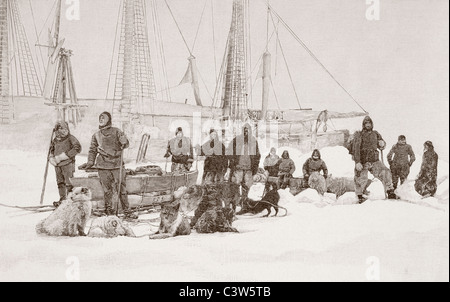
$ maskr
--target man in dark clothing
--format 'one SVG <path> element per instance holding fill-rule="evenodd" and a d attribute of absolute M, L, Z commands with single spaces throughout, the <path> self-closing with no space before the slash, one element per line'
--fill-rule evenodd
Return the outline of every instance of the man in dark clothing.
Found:
<path fill-rule="evenodd" d="M 269 177 L 277 177 L 278 179 L 279 166 L 281 158 L 276 154 L 276 148 L 272 147 L 269 154 L 266 157 L 263 164 L 267 181 L 266 181 L 264 193 L 266 193 L 270 191 L 271 187 L 275 187 L 278 186 L 277 182 L 273 182 L 269 180 Z"/>
<path fill-rule="evenodd" d="M 308 159 L 306 161 L 303 166 L 303 175 L 304 187 L 310 187 L 308 183 L 310 175 L 314 172 L 318 172 L 320 175 L 320 171 L 324 172 L 323 173 L 323 177 L 325 181 L 328 176 L 328 170 L 325 162 L 321 159 L 321 155 L 319 150 L 315 149 L 312 154 L 312 156 Z"/>
<path fill-rule="evenodd" d="M 276 154 L 276 149 L 272 147 L 269 154 L 266 157 L 263 164 L 264 165 L 264 169 L 266 172 L 266 177 L 277 177 L 278 175 L 279 166 L 281 158 Z"/>
<path fill-rule="evenodd" d="M 88 157 L 88 162 L 85 167 L 86 169 L 96 166 L 102 187 L 104 192 L 105 209 L 106 215 L 116 215 L 112 205 L 112 200 L 114 193 L 118 194 L 120 192 L 119 198 L 126 218 L 130 218 L 134 219 L 138 217 L 133 214 L 129 206 L 126 185 L 126 175 L 122 156 L 123 150 L 129 146 L 129 141 L 123 132 L 119 129 L 112 126 L 112 120 L 109 112 L 103 112 L 99 117 L 99 130 L 92 137 Z"/>
<path fill-rule="evenodd" d="M 235 183 L 242 186 L 241 204 L 248 195 L 250 189 L 253 184 L 253 176 L 257 173 L 261 156 L 259 150 L 257 139 L 252 134 L 251 124 L 245 123 L 242 129 L 242 133 L 234 138 L 228 147 L 227 154 L 229 157 L 229 171 Z"/>
<path fill-rule="evenodd" d="M 289 184 L 292 177 L 296 169 L 294 161 L 290 158 L 289 153 L 286 149 L 282 155 L 281 159 L 279 163 L 279 170 L 278 175 L 279 179 L 278 181 L 279 185 L 278 187 L 282 189 L 286 189 Z"/>
<path fill-rule="evenodd" d="M 425 198 L 427 197 L 434 196 L 437 190 L 437 178 L 438 158 L 438 154 L 434 151 L 434 147 L 431 141 L 427 141 L 424 145 L 424 151 L 422 163 L 420 172 L 416 180 L 415 185 L 415 190 L 421 195 Z"/>
<path fill-rule="evenodd" d="M 213 128 L 210 131 L 210 139 L 206 143 L 201 146 L 200 156 L 206 156 L 204 164 L 204 171 L 202 179 L 202 184 L 209 183 L 220 182 L 224 180 L 224 176 L 226 172 L 228 165 L 228 160 L 225 153 L 226 149 L 223 143 L 219 139 L 217 132 Z"/>
<path fill-rule="evenodd" d="M 379 153 L 377 149 L 384 150 L 386 144 L 381 135 L 377 131 L 373 130 L 373 120 L 368 116 L 366 116 L 363 121 L 363 130 L 355 134 L 353 151 L 354 149 L 353 157 L 356 164 L 355 167 L 355 192 L 358 197 L 360 204 L 366 200 L 363 195 L 368 183 L 368 172 L 370 172 L 384 184 L 385 191 L 390 199 L 395 199 L 394 189 L 392 183 L 392 178 L 391 173 L 387 167 L 379 160 Z"/>
<path fill-rule="evenodd" d="M 169 140 L 166 153 L 164 157 L 167 158 L 172 156 L 171 172 L 179 172 L 183 173 L 189 171 L 192 166 L 193 160 L 193 148 L 190 139 L 184 136 L 182 127 L 178 127 L 175 133 L 175 138 Z"/>
<path fill-rule="evenodd" d="M 67 198 L 67 193 L 71 191 L 73 187 L 70 180 L 73 176 L 75 171 L 75 156 L 81 152 L 82 148 L 80 143 L 74 136 L 70 134 L 70 130 L 68 124 L 62 121 L 56 124 L 54 129 L 55 137 L 51 142 L 49 162 L 55 167 L 56 179 L 60 198 L 59 201 L 53 203 L 56 208 L 61 204 L 61 202 Z"/>
<path fill-rule="evenodd" d="M 415 160 L 415 155 L 410 145 L 406 143 L 406 138 L 404 135 L 400 135 L 398 139 L 398 143 L 394 145 L 388 154 L 387 158 L 390 168 L 392 174 L 393 186 L 395 190 L 398 184 L 399 178 L 402 185 L 408 177 L 410 171 L 410 167 Z"/>

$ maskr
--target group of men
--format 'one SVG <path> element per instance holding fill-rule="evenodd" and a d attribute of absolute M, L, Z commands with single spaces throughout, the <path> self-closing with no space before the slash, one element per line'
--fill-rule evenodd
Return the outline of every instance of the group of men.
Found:
<path fill-rule="evenodd" d="M 396 199 L 395 189 L 397 188 L 399 180 L 402 185 L 405 182 L 410 172 L 410 168 L 416 159 L 412 147 L 406 143 L 406 138 L 403 134 L 398 137 L 398 142 L 391 149 L 387 156 L 390 169 L 386 167 L 380 159 L 379 150 L 382 151 L 386 148 L 386 143 L 378 132 L 373 129 L 374 125 L 372 120 L 368 115 L 363 119 L 362 130 L 355 133 L 353 140 L 349 149 L 355 163 L 355 191 L 360 203 L 366 200 L 367 187 L 370 183 L 368 180 L 368 172 L 371 172 L 375 178 L 379 179 L 383 184 L 387 195 L 389 199 Z M 437 187 L 437 171 L 438 157 L 434 150 L 433 142 L 427 141 L 424 145 L 424 152 L 422 164 L 420 172 L 415 182 L 415 190 L 424 197 L 432 196 L 436 193 Z"/>
<path fill-rule="evenodd" d="M 113 199 L 116 194 L 119 199 L 126 218 L 136 219 L 137 217 L 130 208 L 126 189 L 125 174 L 123 158 L 123 150 L 129 146 L 129 141 L 123 132 L 118 128 L 112 126 L 112 118 L 110 112 L 102 112 L 99 117 L 99 129 L 92 137 L 88 155 L 88 162 L 78 168 L 86 170 L 96 167 L 104 195 L 105 209 L 105 215 L 116 215 L 118 210 L 113 208 Z M 58 122 L 53 130 L 54 134 L 50 149 L 49 161 L 55 168 L 58 188 L 60 197 L 59 201 L 54 202 L 54 206 L 58 207 L 72 189 L 71 179 L 75 171 L 75 156 L 81 152 L 81 146 L 78 140 L 70 133 L 67 122 Z"/>
<path fill-rule="evenodd" d="M 381 135 L 373 129 L 373 120 L 368 116 L 364 118 L 362 130 L 356 132 L 349 148 L 355 162 L 355 191 L 360 203 L 366 200 L 368 181 L 368 171 L 383 182 L 388 198 L 396 198 L 394 191 L 399 182 L 403 183 L 409 175 L 410 167 L 416 159 L 411 146 L 407 144 L 405 136 L 401 135 L 387 156 L 390 170 L 380 160 L 379 150 L 385 150 L 386 144 Z M 240 185 L 242 190 L 241 198 L 246 198 L 253 183 L 253 177 L 258 171 L 261 157 L 257 139 L 252 133 L 251 125 L 247 123 L 242 126 L 242 133 L 234 137 L 227 149 L 220 139 L 216 130 L 211 129 L 209 140 L 201 146 L 196 147 L 197 154 L 205 157 L 203 183 L 230 180 Z M 96 168 L 104 192 L 105 210 L 106 215 L 117 215 L 117 209 L 113 209 L 113 195 L 117 194 L 126 218 L 136 218 L 129 207 L 124 171 L 123 150 L 129 147 L 129 142 L 123 131 L 112 126 L 111 113 L 104 112 L 99 115 L 99 130 L 92 136 L 87 163 L 78 168 L 83 169 Z M 70 132 L 67 122 L 58 122 L 55 127 L 48 160 L 55 168 L 60 200 L 53 204 L 57 207 L 65 199 L 72 188 L 71 179 L 75 171 L 75 156 L 81 152 L 81 144 Z M 165 158 L 172 157 L 172 172 L 185 172 L 191 169 L 194 157 L 192 144 L 189 138 L 184 136 L 183 129 L 179 127 L 176 131 L 175 137 L 168 142 Z M 288 185 L 296 169 L 294 161 L 290 159 L 288 151 L 284 151 L 280 159 L 273 147 L 263 163 L 267 178 L 275 176 L 278 180 L 275 184 L 267 182 L 266 186 L 273 185 L 284 190 Z M 438 157 L 431 142 L 427 141 L 424 145 L 425 149 L 421 171 L 415 185 L 415 190 L 425 197 L 434 195 L 437 188 L 436 182 Z M 308 186 L 311 174 L 318 175 L 326 179 L 328 175 L 328 169 L 318 150 L 314 150 L 311 157 L 303 164 L 304 187 Z"/>

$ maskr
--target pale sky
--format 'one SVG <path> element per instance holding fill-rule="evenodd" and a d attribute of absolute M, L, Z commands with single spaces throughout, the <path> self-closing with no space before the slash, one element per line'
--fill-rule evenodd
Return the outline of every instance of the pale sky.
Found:
<path fill-rule="evenodd" d="M 425 140 L 433 140 L 438 153 L 448 160 L 448 145 L 449 125 L 448 121 L 449 93 L 448 79 L 449 33 L 449 3 L 445 0 L 416 1 L 412 0 L 380 0 L 380 19 L 375 21 L 366 20 L 366 11 L 369 6 L 364 0 L 270 0 L 271 4 L 277 12 L 342 84 L 373 117 L 376 129 L 386 138 L 389 147 L 395 143 L 398 135 L 405 134 L 418 155 L 422 155 L 422 145 Z M 80 21 L 69 21 L 63 18 L 60 34 L 66 38 L 66 47 L 74 51 L 72 62 L 78 95 L 82 98 L 105 98 L 120 0 L 80 0 Z M 220 68 L 231 17 L 232 0 L 167 0 L 188 43 L 192 45 L 203 8 L 207 4 L 193 54 L 197 57 L 199 71 L 212 95 L 215 88 L 214 48 L 212 41 L 212 19 L 215 27 L 217 69 Z M 279 35 L 303 107 L 344 111 L 360 110 L 284 29 L 281 25 Z M 160 18 L 170 86 L 178 85 L 186 70 L 188 53 L 163 0 L 156 0 Z M 266 12 L 263 0 L 250 0 L 251 40 L 253 69 L 258 70 L 256 62 L 264 49 L 266 38 Z M 296 108 L 297 104 L 289 81 L 280 49 L 276 49 L 273 39 L 269 49 L 272 54 L 273 71 L 277 63 L 278 76 L 273 79 L 277 95 L 283 108 Z M 31 0 L 41 44 L 47 41 L 47 29 L 52 20 L 43 26 L 55 0 Z M 18 0 L 31 47 L 35 51 L 36 36 L 30 8 L 30 0 Z M 189 85 L 171 90 L 173 101 L 182 101 L 187 98 L 193 103 L 193 95 Z M 156 51 L 152 51 L 152 60 L 158 90 L 160 81 Z M 256 81 L 253 103 L 257 105 L 260 97 L 261 83 Z M 201 93 L 205 104 L 210 104 L 208 93 L 201 82 Z M 269 106 L 277 108 L 273 96 Z M 149 41 L 154 42 L 151 28 Z M 211 2 L 214 8 L 214 18 L 211 11 Z M 149 26 L 153 24 L 149 15 Z M 63 11 L 68 7 L 63 3 Z M 152 2 L 147 0 L 147 7 Z"/>

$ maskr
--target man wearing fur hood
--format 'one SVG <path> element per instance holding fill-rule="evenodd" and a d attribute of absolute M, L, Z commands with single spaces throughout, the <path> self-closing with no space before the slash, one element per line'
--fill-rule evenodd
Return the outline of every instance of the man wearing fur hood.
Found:
<path fill-rule="evenodd" d="M 324 179 L 322 181 L 323 183 L 328 176 L 328 170 L 325 162 L 321 159 L 321 155 L 319 150 L 315 149 L 309 159 L 307 159 L 303 166 L 303 173 L 304 187 L 310 187 L 309 182 L 309 177 L 310 177 L 312 173 L 316 172 L 320 174 L 320 171 L 324 172 L 323 173 L 323 177 Z"/>
<path fill-rule="evenodd" d="M 224 175 L 226 172 L 228 164 L 228 160 L 226 157 L 226 149 L 224 145 L 220 139 L 218 134 L 215 129 L 210 129 L 210 139 L 204 144 L 200 148 L 199 152 L 200 156 L 205 156 L 204 169 L 202 180 L 202 184 L 209 183 L 220 182 L 224 180 Z"/>
<path fill-rule="evenodd" d="M 51 143 L 49 161 L 55 168 L 56 177 L 60 200 L 54 203 L 54 207 L 58 207 L 61 203 L 67 197 L 67 193 L 71 191 L 73 187 L 70 180 L 73 176 L 75 171 L 75 156 L 80 153 L 82 148 L 80 143 L 74 136 L 70 134 L 70 130 L 68 124 L 63 121 L 59 121 L 54 128 L 54 132 L 55 136 Z"/>
<path fill-rule="evenodd" d="M 242 197 L 243 199 L 247 198 L 249 190 L 253 184 L 253 176 L 258 172 L 259 162 L 261 157 L 258 144 L 256 137 L 252 135 L 252 130 L 250 124 L 245 123 L 242 128 L 242 133 L 234 138 L 228 147 L 227 154 L 229 157 L 229 164 L 228 166 L 230 174 L 234 180 L 235 183 L 242 186 Z"/>
<path fill-rule="evenodd" d="M 386 146 L 386 144 L 382 137 L 377 131 L 373 130 L 373 120 L 368 116 L 366 116 L 363 121 L 362 125 L 363 129 L 355 134 L 354 143 L 354 153 L 353 155 L 355 163 L 355 191 L 360 203 L 364 202 L 366 200 L 363 195 L 368 183 L 368 172 L 372 173 L 374 177 L 379 179 L 384 184 L 385 191 L 390 199 L 396 199 L 392 182 L 392 176 L 390 170 L 379 160 L 379 153 L 377 149 L 384 150 Z"/>
<path fill-rule="evenodd" d="M 438 158 L 439 160 L 438 154 L 434 150 L 434 144 L 430 141 L 426 141 L 424 144 L 424 150 L 422 163 L 420 171 L 415 183 L 415 190 L 421 195 L 425 198 L 432 196 L 434 196 L 437 190 L 437 180 Z"/>
<path fill-rule="evenodd" d="M 282 189 L 286 189 L 288 186 L 295 170 L 296 169 L 294 161 L 290 158 L 289 151 L 285 150 L 282 155 L 282 157 L 279 163 L 279 170 L 278 174 L 279 180 L 279 188 Z"/>
<path fill-rule="evenodd" d="M 86 169 L 96 166 L 104 194 L 105 208 L 106 215 L 115 215 L 112 202 L 114 192 L 119 192 L 119 182 L 120 184 L 120 193 L 119 197 L 123 211 L 124 211 L 126 218 L 138 218 L 131 211 L 129 206 L 126 185 L 126 174 L 123 167 L 122 154 L 123 150 L 129 146 L 129 142 L 122 130 L 112 126 L 112 120 L 110 112 L 103 112 L 99 117 L 99 129 L 92 137 L 88 157 L 88 162 L 85 167 Z M 120 178 L 120 169 L 122 168 L 121 181 Z"/>
<path fill-rule="evenodd" d="M 184 136 L 183 129 L 180 127 L 178 127 L 175 133 L 175 137 L 169 140 L 167 147 L 166 154 L 163 156 L 166 158 L 172 157 L 171 172 L 186 172 L 190 170 L 194 161 L 193 147 L 190 139 Z"/>

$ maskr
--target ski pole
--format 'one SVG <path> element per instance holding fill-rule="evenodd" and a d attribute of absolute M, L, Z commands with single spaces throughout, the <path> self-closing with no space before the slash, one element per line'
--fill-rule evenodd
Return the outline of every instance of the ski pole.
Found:
<path fill-rule="evenodd" d="M 40 205 L 43 205 L 43 201 L 45 192 L 47 178 L 48 172 L 49 163 L 49 159 L 51 152 L 53 136 L 54 136 L 55 128 L 53 128 L 51 136 L 50 145 L 48 151 L 46 165 L 44 175 L 43 187 L 42 188 L 40 200 Z"/>
<path fill-rule="evenodd" d="M 119 186 L 117 190 L 118 198 L 117 202 L 116 203 L 116 216 L 118 216 L 119 208 L 119 203 L 121 199 L 121 187 L 122 183 L 123 167 L 123 150 L 122 150 L 120 158 L 120 162 L 119 177 Z"/>

